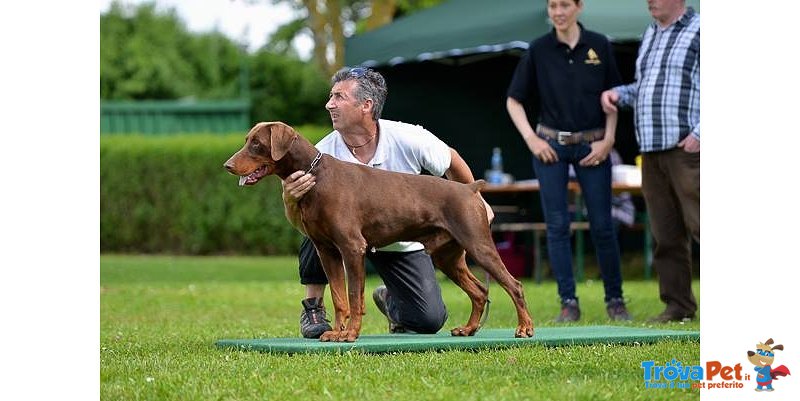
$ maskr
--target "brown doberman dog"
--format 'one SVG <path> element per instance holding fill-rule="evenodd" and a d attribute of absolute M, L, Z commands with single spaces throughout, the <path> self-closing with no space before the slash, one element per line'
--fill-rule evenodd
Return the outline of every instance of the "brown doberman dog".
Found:
<path fill-rule="evenodd" d="M 298 201 L 303 229 L 315 246 L 328 279 L 335 310 L 334 330 L 323 333 L 321 341 L 355 341 L 360 334 L 364 304 L 365 269 L 364 258 L 368 249 L 382 247 L 402 240 L 422 242 L 437 267 L 468 294 L 473 309 L 466 325 L 451 330 L 453 336 L 472 336 L 477 331 L 488 297 L 488 290 L 471 272 L 466 264 L 465 251 L 497 281 L 513 299 L 518 317 L 515 337 L 533 337 L 533 324 L 524 299 L 523 286 L 507 270 L 498 254 L 492 239 L 485 207 L 477 192 L 485 183 L 481 180 L 468 185 L 435 177 L 391 172 L 342 161 L 321 153 L 307 140 L 282 121 L 256 124 L 247 135 L 244 147 L 233 155 L 224 165 L 229 172 L 240 177 L 240 185 L 253 185 L 267 175 L 274 174 L 283 179 L 299 169 L 316 175 L 316 185 Z M 345 294 L 345 277 L 348 290 Z"/>

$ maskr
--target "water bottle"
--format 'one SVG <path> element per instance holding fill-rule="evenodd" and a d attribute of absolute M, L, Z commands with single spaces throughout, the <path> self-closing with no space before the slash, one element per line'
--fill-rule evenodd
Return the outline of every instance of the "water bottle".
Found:
<path fill-rule="evenodd" d="M 503 170 L 503 166 L 501 149 L 498 147 L 494 147 L 493 150 L 491 161 L 491 169 L 495 171 L 502 172 Z"/>
<path fill-rule="evenodd" d="M 502 156 L 500 147 L 495 147 L 492 152 L 490 173 L 488 177 L 489 182 L 493 184 L 501 184 L 503 180 Z"/>

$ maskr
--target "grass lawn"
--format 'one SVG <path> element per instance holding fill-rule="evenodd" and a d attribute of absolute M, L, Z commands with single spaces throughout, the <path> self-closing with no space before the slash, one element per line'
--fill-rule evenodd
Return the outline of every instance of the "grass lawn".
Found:
<path fill-rule="evenodd" d="M 602 400 L 699 399 L 699 390 L 644 389 L 641 361 L 653 360 L 662 365 L 673 358 L 686 364 L 700 364 L 700 344 L 689 340 L 630 346 L 606 345 L 559 347 L 530 346 L 511 349 L 388 354 L 298 355 L 271 354 L 216 349 L 214 340 L 225 338 L 299 337 L 298 320 L 303 292 L 297 278 L 297 265 L 295 257 L 187 257 L 102 255 L 101 259 L 100 320 L 100 391 L 102 400 L 359 400 Z M 662 311 L 656 281 L 625 281 L 624 289 L 634 321 L 626 324 L 637 327 L 649 327 L 645 319 Z M 536 327 L 555 326 L 552 320 L 559 311 L 555 283 L 548 281 L 540 285 L 525 281 L 526 296 Z M 583 314 L 581 325 L 607 325 L 601 281 L 591 280 L 577 285 Z M 469 299 L 458 287 L 442 277 L 443 295 L 450 314 L 446 330 L 464 323 L 469 315 Z M 516 317 L 509 297 L 494 283 L 489 291 L 493 302 L 487 328 L 516 327 Z M 367 313 L 362 334 L 385 333 L 388 324 L 368 296 L 380 279 L 370 275 L 367 284 Z M 699 321 L 683 324 L 662 324 L 658 328 L 699 330 Z M 699 296 L 699 282 L 695 282 L 695 294 Z"/>

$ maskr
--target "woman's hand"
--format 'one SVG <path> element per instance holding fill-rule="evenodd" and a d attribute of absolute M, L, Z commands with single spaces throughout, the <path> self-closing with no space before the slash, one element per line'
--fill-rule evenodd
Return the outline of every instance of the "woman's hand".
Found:
<path fill-rule="evenodd" d="M 547 164 L 553 163 L 558 161 L 558 157 L 556 153 L 549 144 L 548 142 L 535 135 L 531 135 L 524 139 L 526 144 L 535 157 L 544 163 Z"/>
<path fill-rule="evenodd" d="M 613 148 L 614 140 L 609 140 L 608 137 L 591 143 L 591 152 L 578 163 L 584 167 L 596 166 L 601 164 L 608 158 L 610 153 Z"/>

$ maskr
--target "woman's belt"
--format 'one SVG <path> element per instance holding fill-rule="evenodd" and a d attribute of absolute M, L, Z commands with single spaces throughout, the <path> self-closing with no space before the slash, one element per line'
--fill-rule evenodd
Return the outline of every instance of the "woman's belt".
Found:
<path fill-rule="evenodd" d="M 561 131 L 539 124 L 538 123 L 536 131 L 539 136 L 553 139 L 562 145 L 572 145 L 582 143 L 590 143 L 604 138 L 605 132 L 605 128 L 600 128 L 575 132 Z"/>

